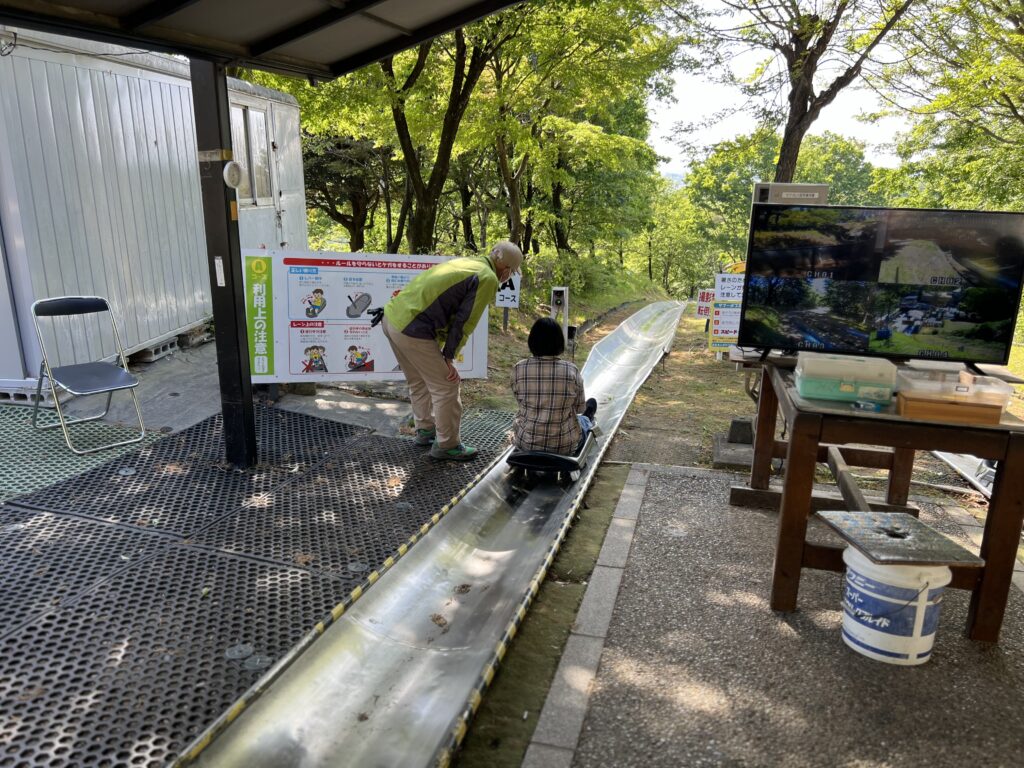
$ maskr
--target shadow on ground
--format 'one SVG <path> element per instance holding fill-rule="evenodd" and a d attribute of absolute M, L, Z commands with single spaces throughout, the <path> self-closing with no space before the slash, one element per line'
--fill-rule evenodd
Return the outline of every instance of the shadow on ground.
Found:
<path fill-rule="evenodd" d="M 508 416 L 467 423 L 467 433 L 480 435 L 481 459 L 467 464 L 434 461 L 409 439 L 370 434 L 367 429 L 257 405 L 256 423 L 261 463 L 242 471 L 223 462 L 223 424 L 220 415 L 0 506 L 0 716 L 0 764 L 63 766 L 163 766 L 209 725 L 337 606 L 352 601 L 375 581 L 371 577 L 403 545 L 427 531 L 435 516 L 503 449 Z"/>

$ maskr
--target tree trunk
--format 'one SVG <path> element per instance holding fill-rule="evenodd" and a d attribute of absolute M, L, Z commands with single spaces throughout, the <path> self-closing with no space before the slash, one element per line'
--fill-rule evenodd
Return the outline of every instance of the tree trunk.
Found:
<path fill-rule="evenodd" d="M 462 228 L 462 232 L 467 248 L 475 252 L 479 250 L 475 240 L 472 217 L 473 197 L 472 192 L 466 183 L 459 184 L 459 191 L 461 206 L 460 219 Z"/>
<path fill-rule="evenodd" d="M 385 203 L 385 213 L 386 219 L 385 224 L 386 246 L 389 253 L 391 252 L 392 236 L 392 205 L 390 183 L 390 160 L 387 153 L 382 153 L 381 159 L 382 171 L 383 194 Z"/>
<path fill-rule="evenodd" d="M 524 225 L 522 241 L 523 251 L 525 254 L 527 248 L 532 245 L 533 251 L 536 255 L 540 252 L 534 239 L 534 224 L 532 210 L 527 216 Z M 533 203 L 535 188 L 529 176 L 526 185 L 526 193 L 525 202 L 527 209 L 531 208 Z"/>
<path fill-rule="evenodd" d="M 350 249 L 354 252 L 362 251 L 365 246 L 365 233 L 370 212 L 370 201 L 361 196 L 354 196 L 350 201 L 354 225 L 350 232 Z"/>
<path fill-rule="evenodd" d="M 507 143 L 504 136 L 500 134 L 496 137 L 495 145 L 498 164 L 506 194 L 509 228 L 509 239 L 521 247 L 526 243 L 522 218 L 522 205 L 520 185 L 520 180 L 526 168 L 527 158 L 523 157 L 518 167 L 514 171 L 511 166 L 511 157 L 514 152 L 514 145 Z"/>
<path fill-rule="evenodd" d="M 786 61 L 790 77 L 789 110 L 774 181 L 782 183 L 791 182 L 794 177 L 801 144 L 805 135 L 824 107 L 832 103 L 838 94 L 858 77 L 866 60 L 916 0 L 899 0 L 899 5 L 892 7 L 888 17 L 883 25 L 872 30 L 870 38 L 853 61 L 816 95 L 814 89 L 814 80 L 822 62 L 829 53 L 833 37 L 846 11 L 854 4 L 849 0 L 839 0 L 832 9 L 832 16 L 822 22 L 816 17 L 794 19 L 797 25 L 793 30 L 790 43 L 777 49 Z"/>
<path fill-rule="evenodd" d="M 420 154 L 417 150 L 405 112 L 405 101 L 427 63 L 431 42 L 421 44 L 416 64 L 402 85 L 398 86 L 393 67 L 393 57 L 385 58 L 379 63 L 395 94 L 392 106 L 392 114 L 408 177 L 411 181 L 414 207 L 409 223 L 408 240 L 410 253 L 427 253 L 433 250 L 438 206 L 448 175 L 453 150 L 459 127 L 467 109 L 471 95 L 493 50 L 475 46 L 468 53 L 464 33 L 461 29 L 454 32 L 455 44 L 451 84 L 431 172 L 428 180 L 423 178 Z M 490 45 L 501 45 L 492 40 Z"/>
<path fill-rule="evenodd" d="M 793 181 L 803 139 L 812 122 L 805 120 L 806 114 L 796 117 L 791 114 L 790 119 L 787 123 L 783 135 L 774 181 L 778 183 L 788 183 Z"/>
<path fill-rule="evenodd" d="M 438 208 L 436 204 L 431 205 L 428 200 L 422 199 L 416 201 L 411 211 L 408 222 L 408 238 L 409 252 L 413 254 L 424 254 L 433 252 L 434 241 L 433 236 L 437 218 Z"/>
<path fill-rule="evenodd" d="M 506 195 L 509 226 L 509 239 L 521 247 L 523 243 L 522 205 L 519 181 L 525 162 L 525 156 L 519 168 L 514 170 L 512 166 L 514 155 L 514 145 L 507 140 L 503 127 L 499 127 L 495 136 L 495 154 Z M 496 56 L 494 61 L 495 89 L 501 94 L 504 75 L 500 60 Z M 499 126 L 507 119 L 509 108 L 507 104 L 500 104 L 499 109 Z"/>
<path fill-rule="evenodd" d="M 561 183 L 554 183 L 552 190 L 552 207 L 554 216 L 553 227 L 553 237 L 557 251 L 572 251 L 567 232 L 563 218 L 562 195 L 562 187 Z"/>
<path fill-rule="evenodd" d="M 649 280 L 653 285 L 653 247 L 652 238 L 649 234 L 648 239 L 648 253 L 647 268 Z"/>
<path fill-rule="evenodd" d="M 406 222 L 410 211 L 412 207 L 412 195 L 411 186 L 407 177 L 406 179 L 405 188 L 393 239 L 389 240 L 388 247 L 388 253 L 398 253 L 404 236 Z"/>
<path fill-rule="evenodd" d="M 488 227 L 489 229 L 489 210 L 485 208 L 481 211 L 480 218 L 480 241 L 484 248 L 486 248 L 489 242 Z"/>

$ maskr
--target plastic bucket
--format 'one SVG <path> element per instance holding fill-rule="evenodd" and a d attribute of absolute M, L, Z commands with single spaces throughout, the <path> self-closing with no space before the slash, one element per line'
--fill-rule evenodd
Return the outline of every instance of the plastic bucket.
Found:
<path fill-rule="evenodd" d="M 843 558 L 847 568 L 844 586 L 842 636 L 845 643 L 858 653 L 883 662 L 900 665 L 915 665 L 924 663 L 930 656 L 939 619 L 942 595 L 953 575 L 947 566 L 884 566 L 874 563 L 853 547 L 846 547 Z"/>

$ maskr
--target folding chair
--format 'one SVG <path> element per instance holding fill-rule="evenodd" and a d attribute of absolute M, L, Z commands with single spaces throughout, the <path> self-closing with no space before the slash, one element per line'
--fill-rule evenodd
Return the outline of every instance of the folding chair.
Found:
<path fill-rule="evenodd" d="M 32 304 L 31 312 L 42 355 L 32 422 L 36 429 L 51 429 L 60 426 L 69 449 L 76 454 L 82 455 L 106 449 L 140 442 L 146 436 L 138 398 L 134 390 L 138 386 L 139 380 L 128 371 L 124 352 L 113 315 L 107 300 L 101 297 L 65 296 L 38 300 Z M 51 367 L 39 323 L 39 317 L 73 317 L 108 312 L 117 352 L 115 363 L 100 361 Z M 113 393 L 120 390 L 128 390 L 132 398 L 139 422 L 139 435 L 133 438 L 85 449 L 76 448 L 72 441 L 68 426 L 103 418 L 109 411 Z M 101 414 L 68 420 L 65 416 L 55 387 L 59 386 L 74 396 L 81 396 L 107 393 L 106 406 Z M 37 423 L 44 375 L 49 381 L 59 423 L 41 426 Z"/>

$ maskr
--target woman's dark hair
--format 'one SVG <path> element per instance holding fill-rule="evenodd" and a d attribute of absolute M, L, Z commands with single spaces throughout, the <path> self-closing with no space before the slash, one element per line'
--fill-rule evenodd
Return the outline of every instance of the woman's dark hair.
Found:
<path fill-rule="evenodd" d="M 553 318 L 541 318 L 536 321 L 532 327 L 528 337 L 528 346 L 531 353 L 535 356 L 557 356 L 563 353 L 565 349 L 565 341 L 561 327 Z"/>

